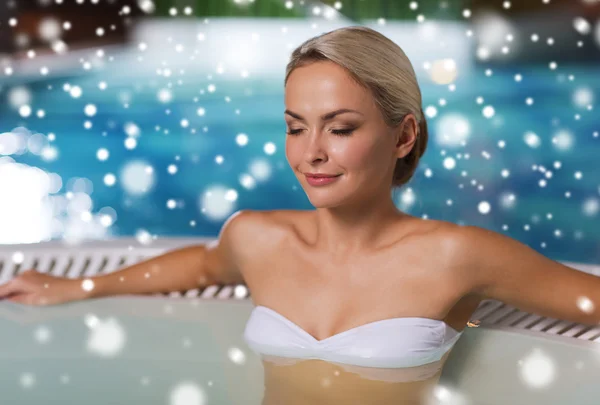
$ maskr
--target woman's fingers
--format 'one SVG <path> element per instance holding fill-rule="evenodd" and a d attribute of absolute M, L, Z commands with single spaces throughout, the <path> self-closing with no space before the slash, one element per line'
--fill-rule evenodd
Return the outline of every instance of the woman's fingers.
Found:
<path fill-rule="evenodd" d="M 17 288 L 14 282 L 12 280 L 2 285 L 0 285 L 0 299 L 4 299 L 14 293 L 17 292 Z"/>
<path fill-rule="evenodd" d="M 7 300 L 15 303 L 26 304 L 28 304 L 30 298 L 22 294 L 17 294 L 19 295 L 14 295 L 7 298 Z"/>
<path fill-rule="evenodd" d="M 0 286 L 0 300 L 5 300 L 23 304 L 41 306 L 52 305 L 75 300 L 80 299 L 80 289 L 75 287 L 71 280 L 42 274 L 34 270 L 28 270 L 23 272 L 5 284 Z"/>

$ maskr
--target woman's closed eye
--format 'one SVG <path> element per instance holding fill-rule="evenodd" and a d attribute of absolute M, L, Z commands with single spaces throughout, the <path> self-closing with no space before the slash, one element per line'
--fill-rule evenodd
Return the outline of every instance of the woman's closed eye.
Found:
<path fill-rule="evenodd" d="M 332 129 L 331 132 L 337 135 L 345 136 L 348 135 L 352 134 L 352 132 L 356 129 L 352 128 L 348 128 L 344 129 Z"/>
<path fill-rule="evenodd" d="M 288 129 L 286 133 L 289 135 L 296 135 L 301 131 L 303 130 L 301 129 Z"/>
<path fill-rule="evenodd" d="M 331 132 L 336 135 L 342 136 L 346 136 L 351 135 L 355 128 L 348 128 L 344 129 L 332 129 Z M 297 135 L 303 130 L 301 129 L 289 129 L 286 133 L 289 135 Z"/>

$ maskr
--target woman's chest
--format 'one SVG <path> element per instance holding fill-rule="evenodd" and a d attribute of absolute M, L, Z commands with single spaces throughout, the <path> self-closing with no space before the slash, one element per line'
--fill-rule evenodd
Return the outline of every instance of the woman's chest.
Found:
<path fill-rule="evenodd" d="M 367 323 L 385 319 L 416 316 L 437 319 L 443 318 L 452 305 L 452 291 L 445 279 L 444 268 L 434 268 L 433 261 L 407 254 L 400 258 L 388 252 L 378 255 L 350 258 L 342 264 L 308 258 L 294 250 L 280 245 L 275 251 L 264 253 L 243 272 L 254 304 L 272 308 L 320 340 Z"/>

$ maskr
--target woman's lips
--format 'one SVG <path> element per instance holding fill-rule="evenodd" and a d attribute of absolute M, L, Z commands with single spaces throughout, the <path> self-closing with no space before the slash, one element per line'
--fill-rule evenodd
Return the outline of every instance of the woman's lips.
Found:
<path fill-rule="evenodd" d="M 342 174 L 336 176 L 318 177 L 317 177 L 306 175 L 305 176 L 308 183 L 309 184 L 313 186 L 320 186 L 330 184 L 338 180 L 338 179 L 341 175 Z"/>

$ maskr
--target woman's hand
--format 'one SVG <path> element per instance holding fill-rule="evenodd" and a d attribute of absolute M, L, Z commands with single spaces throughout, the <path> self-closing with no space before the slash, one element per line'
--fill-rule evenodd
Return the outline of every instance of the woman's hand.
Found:
<path fill-rule="evenodd" d="M 67 302 L 86 299 L 88 294 L 82 287 L 82 280 L 54 276 L 38 272 L 35 270 L 27 270 L 3 285 L 0 285 L 0 301 L 5 300 L 28 305 L 55 305 Z"/>

